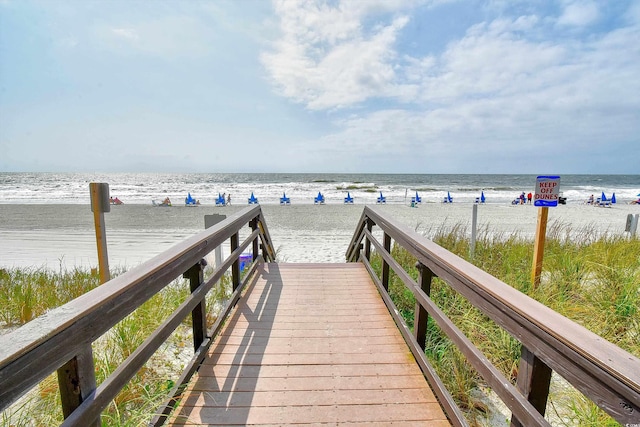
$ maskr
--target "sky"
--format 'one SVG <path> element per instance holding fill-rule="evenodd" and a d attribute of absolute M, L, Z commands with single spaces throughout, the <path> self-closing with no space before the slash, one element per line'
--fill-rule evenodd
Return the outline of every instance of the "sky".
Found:
<path fill-rule="evenodd" d="M 324 0 L 134 1 L 0 0 L 0 172 L 234 172 L 636 174 L 640 169 L 640 0 L 524 0 Z"/>

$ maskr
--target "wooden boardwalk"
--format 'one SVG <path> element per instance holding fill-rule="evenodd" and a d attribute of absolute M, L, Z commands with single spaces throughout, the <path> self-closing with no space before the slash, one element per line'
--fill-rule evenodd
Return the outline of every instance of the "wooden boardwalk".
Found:
<path fill-rule="evenodd" d="M 344 264 L 265 264 L 248 287 L 218 339 L 212 346 L 205 362 L 191 382 L 171 421 L 172 425 L 337 425 L 347 423 L 355 425 L 395 425 L 446 426 L 450 425 L 364 267 L 361 263 Z"/>

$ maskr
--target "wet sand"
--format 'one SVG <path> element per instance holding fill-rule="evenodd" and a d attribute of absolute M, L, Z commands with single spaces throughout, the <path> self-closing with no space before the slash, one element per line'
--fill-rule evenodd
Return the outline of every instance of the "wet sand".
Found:
<path fill-rule="evenodd" d="M 92 213 L 86 205 L 0 205 L 0 267 L 44 267 L 56 269 L 88 268 L 98 264 Z M 215 207 L 211 206 L 159 208 L 148 205 L 113 205 L 110 212 L 105 214 L 108 250 L 111 268 L 135 266 L 151 258 L 204 228 L 204 216 L 215 213 L 229 215 L 247 206 Z M 281 261 L 292 262 L 342 262 L 364 205 L 329 204 L 325 205 L 262 205 L 268 228 Z M 439 229 L 461 225 L 470 233 L 473 205 L 466 203 L 427 203 L 415 208 L 400 204 L 379 205 L 379 208 L 410 228 L 429 236 Z M 623 234 L 628 213 L 640 213 L 640 205 L 617 205 L 610 208 L 601 208 L 584 205 L 568 205 L 549 209 L 549 224 L 558 223 L 576 233 L 587 228 L 602 233 Z M 515 233 L 526 238 L 534 238 L 538 209 L 530 205 L 519 206 L 496 204 L 478 205 L 478 229 L 505 235 Z"/>

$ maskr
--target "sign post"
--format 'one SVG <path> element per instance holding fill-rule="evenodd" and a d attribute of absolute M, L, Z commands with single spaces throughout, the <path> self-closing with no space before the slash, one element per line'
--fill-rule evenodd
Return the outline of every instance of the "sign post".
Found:
<path fill-rule="evenodd" d="M 546 230 L 548 215 L 548 207 L 557 207 L 559 198 L 560 176 L 537 176 L 534 202 L 534 206 L 539 207 L 538 217 L 534 247 L 534 251 L 532 273 L 532 282 L 534 289 L 538 287 L 540 283 L 540 278 L 544 253 L 544 247 L 546 236 Z"/>
<path fill-rule="evenodd" d="M 99 268 L 100 280 L 101 284 L 110 280 L 110 275 L 107 248 L 106 233 L 104 217 L 104 213 L 110 211 L 109 192 L 109 185 L 106 183 L 90 183 L 91 209 L 93 213 L 97 247 Z"/>

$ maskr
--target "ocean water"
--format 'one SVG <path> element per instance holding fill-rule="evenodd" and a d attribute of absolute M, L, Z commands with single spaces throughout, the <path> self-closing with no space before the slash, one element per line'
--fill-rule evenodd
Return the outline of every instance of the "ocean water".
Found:
<path fill-rule="evenodd" d="M 313 204 L 313 198 L 320 192 L 324 193 L 327 204 L 342 203 L 348 191 L 355 199 L 355 204 L 374 204 L 380 192 L 386 197 L 388 203 L 408 203 L 417 190 L 424 202 L 441 202 L 448 192 L 455 202 L 472 203 L 484 192 L 487 203 L 509 203 L 522 192 L 534 192 L 536 175 L 493 175 L 369 174 L 284 174 L 280 173 L 258 174 L 175 174 L 129 173 L 93 174 L 85 173 L 0 173 L 0 204 L 89 204 L 89 182 L 108 182 L 111 195 L 120 199 L 127 204 L 148 204 L 169 197 L 174 205 L 182 204 L 188 193 L 205 205 L 214 205 L 217 195 L 224 193 L 232 196 L 232 204 L 246 204 L 252 192 L 262 204 L 278 204 L 283 193 L 290 197 L 293 204 Z M 617 201 L 626 202 L 635 200 L 640 192 L 640 175 L 565 175 L 561 177 L 560 191 L 569 204 L 582 203 L 592 194 L 597 198 L 604 192 L 608 198 L 615 193 Z"/>

